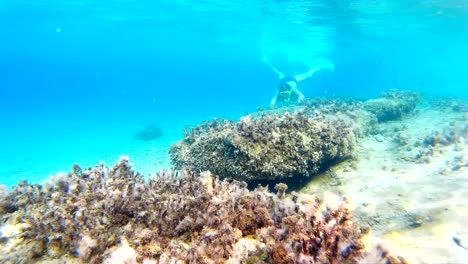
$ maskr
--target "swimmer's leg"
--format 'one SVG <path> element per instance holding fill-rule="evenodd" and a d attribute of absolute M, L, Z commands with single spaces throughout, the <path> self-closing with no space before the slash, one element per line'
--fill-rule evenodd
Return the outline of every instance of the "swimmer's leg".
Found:
<path fill-rule="evenodd" d="M 264 63 L 272 69 L 278 77 L 280 79 L 284 78 L 285 76 L 285 74 L 284 74 L 274 67 L 270 62 L 269 58 L 265 55 L 263 55 L 262 58 L 263 63 Z"/>
<path fill-rule="evenodd" d="M 334 71 L 334 65 L 331 61 L 324 59 L 319 59 L 309 64 L 310 70 L 304 73 L 296 75 L 295 77 L 297 82 L 301 82 L 306 80 L 313 76 L 316 72 L 323 69 L 327 69 L 333 71 Z"/>

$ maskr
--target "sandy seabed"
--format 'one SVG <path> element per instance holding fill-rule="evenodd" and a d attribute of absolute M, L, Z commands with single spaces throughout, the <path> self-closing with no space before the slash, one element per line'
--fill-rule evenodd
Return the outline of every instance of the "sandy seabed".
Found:
<path fill-rule="evenodd" d="M 371 239 L 381 241 L 392 251 L 404 257 L 411 263 L 468 263 L 468 237 L 468 172 L 466 168 L 468 153 L 468 145 L 464 137 L 456 139 L 458 143 L 442 145 L 437 144 L 428 150 L 419 146 L 432 135 L 451 134 L 457 127 L 465 130 L 468 123 L 468 117 L 466 113 L 455 112 L 449 109 L 428 107 L 420 107 L 416 113 L 401 120 L 379 124 L 379 132 L 359 140 L 355 158 L 335 166 L 326 171 L 299 191 L 303 194 L 310 194 L 326 197 L 332 193 L 349 197 L 354 207 L 354 214 L 359 222 L 370 225 L 372 232 Z"/>

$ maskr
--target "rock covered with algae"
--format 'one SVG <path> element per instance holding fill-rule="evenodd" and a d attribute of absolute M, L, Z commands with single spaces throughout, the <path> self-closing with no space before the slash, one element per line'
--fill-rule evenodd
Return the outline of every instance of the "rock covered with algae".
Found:
<path fill-rule="evenodd" d="M 412 113 L 421 100 L 421 97 L 419 93 L 408 91 L 391 91 L 385 93 L 379 98 L 366 101 L 363 105 L 364 109 L 376 115 L 379 122 L 383 122 L 392 120 L 396 120 L 400 119 L 404 116 Z"/>
<path fill-rule="evenodd" d="M 364 134 L 374 132 L 379 122 L 398 119 L 413 112 L 420 101 L 419 93 L 400 91 L 390 91 L 380 98 L 362 102 L 351 100 L 309 99 L 298 105 L 261 111 L 242 117 L 239 121 L 219 120 L 208 121 L 191 129 L 186 129 L 183 140 L 174 144 L 169 151 L 173 165 L 178 169 L 185 167 L 190 167 L 197 171 L 209 170 L 215 174 L 239 180 L 269 180 L 300 176 L 307 176 L 315 174 L 333 163 L 352 157 L 355 148 L 356 138 Z"/>
<path fill-rule="evenodd" d="M 302 175 L 308 176 L 316 173 L 321 169 L 335 162 L 351 157 L 354 149 L 356 136 L 350 123 L 335 115 L 327 115 L 308 109 L 303 109 L 292 112 L 270 112 L 257 115 L 246 115 L 236 122 L 226 120 L 207 122 L 185 132 L 185 136 L 183 140 L 173 145 L 169 151 L 173 165 L 178 169 L 185 167 L 190 167 L 197 171 L 209 170 L 215 174 L 239 180 L 264 180 L 277 179 Z"/>
<path fill-rule="evenodd" d="M 286 185 L 277 185 L 278 195 L 260 186 L 251 192 L 243 182 L 222 180 L 208 172 L 197 174 L 186 170 L 180 175 L 164 171 L 156 177 L 146 180 L 130 168 L 127 158 L 123 158 L 113 167 L 108 169 L 102 165 L 84 170 L 75 165 L 73 172 L 55 177 L 43 185 L 33 185 L 23 182 L 10 191 L 3 191 L 0 196 L 0 214 L 2 219 L 0 253 L 0 263 L 60 263 L 122 263 L 356 263 L 370 257 L 375 261 L 403 261 L 387 253 L 374 255 L 366 250 L 362 241 L 366 231 L 353 223 L 346 199 L 332 206 L 315 199 L 303 199 L 299 201 L 297 195 L 285 195 Z"/>

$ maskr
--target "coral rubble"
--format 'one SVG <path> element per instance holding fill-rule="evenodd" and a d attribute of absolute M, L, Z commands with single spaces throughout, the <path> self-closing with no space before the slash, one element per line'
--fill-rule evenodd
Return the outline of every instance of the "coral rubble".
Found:
<path fill-rule="evenodd" d="M 197 171 L 209 170 L 215 174 L 240 180 L 276 179 L 302 175 L 308 176 L 317 172 L 325 166 L 331 163 L 348 158 L 352 155 L 355 143 L 355 135 L 351 123 L 338 116 L 326 115 L 305 109 L 282 113 L 271 112 L 254 116 L 248 115 L 243 117 L 237 122 L 223 120 L 219 121 L 207 122 L 194 128 L 190 131 L 186 130 L 184 139 L 171 147 L 170 153 L 173 164 L 176 168 L 190 167 Z"/>
<path fill-rule="evenodd" d="M 453 151 L 461 156 L 466 144 L 468 141 L 468 125 L 463 114 L 451 111 L 444 115 L 444 121 L 439 123 L 435 126 L 428 126 L 416 132 L 409 133 L 417 128 L 411 128 L 407 125 L 396 124 L 390 128 L 381 130 L 381 135 L 391 137 L 396 146 L 394 149 L 400 159 L 418 163 L 430 163 L 433 157 L 437 157 L 448 151 Z M 455 162 L 454 168 L 459 168 L 467 166 L 463 162 L 463 156 L 461 160 Z M 443 109 L 437 110 L 442 111 Z"/>
<path fill-rule="evenodd" d="M 296 195 L 284 195 L 287 186 L 277 185 L 279 197 L 261 186 L 250 192 L 242 182 L 222 180 L 207 172 L 198 175 L 186 170 L 180 175 L 163 171 L 156 177 L 146 181 L 131 169 L 126 158 L 122 158 L 120 162 L 110 169 L 102 165 L 83 170 L 75 166 L 72 173 L 57 176 L 44 185 L 32 185 L 22 182 L 11 191 L 0 196 L 0 211 L 3 225 L 0 252 L 0 263 L 29 263 L 47 260 L 63 259 L 85 263 L 131 263 L 356 263 L 360 259 L 369 257 L 362 241 L 365 232 L 351 221 L 351 213 L 345 200 L 338 205 L 330 206 L 316 199 L 300 201 Z M 378 258 L 388 258 L 388 253 Z"/>

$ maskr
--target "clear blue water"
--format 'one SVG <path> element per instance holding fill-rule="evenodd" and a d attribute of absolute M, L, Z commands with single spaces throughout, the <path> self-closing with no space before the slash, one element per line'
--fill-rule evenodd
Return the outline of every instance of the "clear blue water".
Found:
<path fill-rule="evenodd" d="M 131 135 L 141 126 L 156 123 L 163 128 L 165 135 L 177 138 L 182 135 L 182 127 L 215 117 L 235 118 L 260 106 L 268 104 L 277 86 L 277 77 L 260 59 L 268 55 L 275 66 L 287 73 L 297 73 L 305 70 L 314 57 L 326 57 L 335 64 L 335 72 L 320 72 L 300 88 L 306 96 L 347 96 L 374 97 L 389 89 L 409 89 L 442 96 L 468 97 L 468 51 L 468 2 L 460 0 L 434 1 L 392 1 L 388 0 L 360 1 L 218 1 L 173 0 L 169 1 L 98 0 L 94 1 L 32 0 L 3 0 L 0 5 L 0 183 L 11 185 L 24 178 L 34 181 L 46 178 L 52 172 L 69 169 L 73 162 L 92 165 L 102 159 L 117 159 L 116 153 L 130 153 L 141 146 L 131 140 Z"/>

